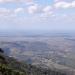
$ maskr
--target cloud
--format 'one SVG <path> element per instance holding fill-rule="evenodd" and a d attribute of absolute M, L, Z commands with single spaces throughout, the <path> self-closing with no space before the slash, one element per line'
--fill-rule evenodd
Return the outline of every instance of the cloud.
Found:
<path fill-rule="evenodd" d="M 72 7 L 75 7 L 75 2 L 74 0 L 71 4 Z"/>
<path fill-rule="evenodd" d="M 51 16 L 52 16 L 53 12 L 51 11 L 47 13 L 42 13 L 41 16 L 43 18 L 47 18 Z"/>
<path fill-rule="evenodd" d="M 12 16 L 10 15 L 15 16 L 17 15 L 18 17 L 19 13 L 20 13 L 24 15 L 25 16 L 24 14 L 26 13 L 27 14 L 33 14 L 38 12 L 38 6 L 36 5 L 31 5 L 25 8 L 24 7 L 11 9 L 9 8 L 10 9 L 6 8 L 0 8 L 0 16 Z"/>
<path fill-rule="evenodd" d="M 75 1 L 68 2 L 66 1 L 62 1 L 56 0 L 56 3 L 54 5 L 55 8 L 71 8 L 75 7 Z"/>
<path fill-rule="evenodd" d="M 17 14 L 23 12 L 24 12 L 24 8 L 18 8 L 13 11 Z"/>
<path fill-rule="evenodd" d="M 10 9 L 4 8 L 0 8 L 0 16 L 5 16 L 9 17 L 10 16 L 15 16 L 19 14 L 17 13 L 21 13 L 24 12 L 24 8 L 17 8 L 12 10 Z"/>
<path fill-rule="evenodd" d="M 67 8 L 71 7 L 71 3 L 62 1 L 60 2 L 58 2 L 54 4 L 55 8 Z"/>
<path fill-rule="evenodd" d="M 50 6 L 46 6 L 41 10 L 44 12 L 41 13 L 41 17 L 45 17 L 44 18 L 51 16 L 53 12 L 52 9 L 52 7 Z"/>
<path fill-rule="evenodd" d="M 54 0 L 54 2 L 58 2 L 60 0 Z"/>
<path fill-rule="evenodd" d="M 12 12 L 8 9 L 4 8 L 0 8 L 0 16 L 4 16 L 2 15 L 6 16 L 10 14 Z"/>
<path fill-rule="evenodd" d="M 38 6 L 36 5 L 32 5 L 28 7 L 28 13 L 31 14 L 36 13 L 38 10 Z"/>
<path fill-rule="evenodd" d="M 55 2 L 51 5 L 44 5 L 46 6 L 39 4 L 40 5 L 36 4 L 33 0 L 0 0 L 0 4 L 2 2 L 26 2 L 27 3 L 28 1 L 28 5 L 25 5 L 25 8 L 24 6 L 20 6 L 23 4 L 20 4 L 19 8 L 18 5 L 16 8 L 12 9 L 11 8 L 13 7 L 11 7 L 7 9 L 6 7 L 4 8 L 0 8 L 0 15 L 8 16 L 13 15 L 18 15 L 16 16 L 21 15 L 23 14 L 25 17 L 25 14 L 29 15 L 32 14 L 30 15 L 35 14 L 39 15 L 43 14 L 41 15 L 46 17 L 47 15 L 47 17 L 52 15 L 61 14 L 59 9 L 63 10 L 62 9 L 74 8 L 75 6 L 75 1 L 67 2 L 69 1 L 61 0 L 54 0 L 57 2 Z M 57 13 L 58 10 L 59 13 Z M 61 10 L 61 12 L 62 12 L 62 11 Z M 64 12 L 65 12 L 65 11 L 64 10 Z M 20 13 L 22 14 L 19 14 Z M 22 17 L 23 17 L 23 16 L 22 15 Z"/>
<path fill-rule="evenodd" d="M 43 19 L 47 19 L 46 18 L 51 16 L 53 12 L 50 10 L 52 9 L 51 6 L 47 6 L 43 8 L 42 11 L 41 15 L 39 16 L 42 17 Z"/>
<path fill-rule="evenodd" d="M 23 2 L 30 3 L 34 1 L 32 0 L 0 0 L 0 3 L 6 3 L 17 2 L 17 3 L 19 2 Z"/>
<path fill-rule="evenodd" d="M 53 8 L 50 6 L 46 6 L 43 10 L 43 12 L 47 13 L 51 11 L 50 10 Z"/>
<path fill-rule="evenodd" d="M 62 2 L 60 1 L 71 2 L 75 0 L 73 0 L 54 0 L 54 2 Z"/>

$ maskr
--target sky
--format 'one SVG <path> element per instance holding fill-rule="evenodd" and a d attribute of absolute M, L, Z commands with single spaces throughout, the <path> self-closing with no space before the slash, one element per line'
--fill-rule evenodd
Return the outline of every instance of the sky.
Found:
<path fill-rule="evenodd" d="M 56 31 L 54 30 L 62 31 L 60 30 L 65 31 L 75 31 L 75 0 L 0 0 L 0 32 L 3 31 L 11 32 L 12 30 L 12 32 L 15 31 L 28 31 L 26 30 L 37 31 L 35 30 L 40 31 Z"/>

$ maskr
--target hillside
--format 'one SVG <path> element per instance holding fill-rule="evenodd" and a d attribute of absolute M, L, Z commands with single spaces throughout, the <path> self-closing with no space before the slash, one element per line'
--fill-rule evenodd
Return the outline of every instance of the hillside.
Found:
<path fill-rule="evenodd" d="M 65 73 L 56 71 L 53 70 L 40 67 L 37 67 L 30 64 L 27 64 L 24 62 L 17 61 L 17 60 L 11 57 L 9 57 L 5 55 L 3 50 L 1 48 L 0 50 L 0 75 L 67 75 Z"/>
<path fill-rule="evenodd" d="M 71 38 L 73 37 L 35 37 L 37 38 L 33 37 L 28 37 L 30 38 L 22 37 L 21 39 L 21 36 L 18 40 L 18 38 L 14 39 L 16 38 L 8 38 L 8 40 L 0 41 L 1 48 L 3 48 L 3 49 L 7 55 L 11 56 L 19 60 L 21 60 L 31 64 L 38 64 L 36 63 L 40 64 L 44 63 L 44 65 L 50 65 L 49 62 L 50 62 L 61 65 L 75 69 L 75 43 L 74 39 Z M 47 66 L 50 67 L 51 69 L 51 66 Z"/>

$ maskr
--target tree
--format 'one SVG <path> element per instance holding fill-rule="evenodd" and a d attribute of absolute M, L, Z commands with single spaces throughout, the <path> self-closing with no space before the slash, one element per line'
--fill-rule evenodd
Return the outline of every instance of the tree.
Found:
<path fill-rule="evenodd" d="M 5 64 L 7 64 L 7 62 L 5 58 L 4 52 L 0 47 L 0 63 Z"/>

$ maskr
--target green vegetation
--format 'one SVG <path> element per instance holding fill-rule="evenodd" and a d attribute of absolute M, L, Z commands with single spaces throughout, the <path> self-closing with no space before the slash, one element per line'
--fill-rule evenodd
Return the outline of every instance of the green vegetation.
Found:
<path fill-rule="evenodd" d="M 10 68 L 4 64 L 0 64 L 0 74 L 3 75 L 25 75 L 25 73 L 15 70 L 14 70 L 11 68 Z"/>
<path fill-rule="evenodd" d="M 33 66 L 30 64 L 22 63 L 17 61 L 16 59 L 5 56 L 3 51 L 0 49 L 0 75 L 67 75 L 65 73 L 54 71 L 49 69 L 45 69 L 40 67 Z"/>
<path fill-rule="evenodd" d="M 0 48 L 0 75 L 25 75 L 25 72 L 21 72 L 17 70 L 15 70 L 9 67 L 4 55 L 4 51 Z"/>

